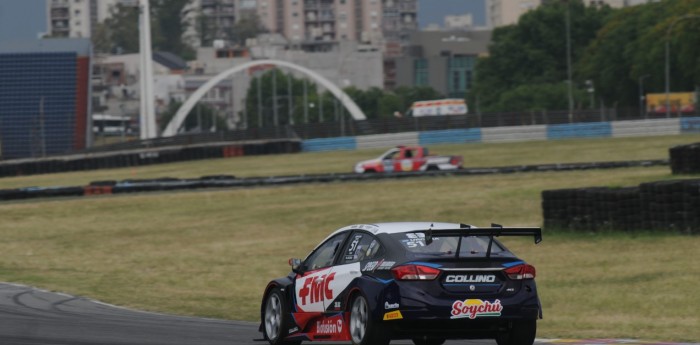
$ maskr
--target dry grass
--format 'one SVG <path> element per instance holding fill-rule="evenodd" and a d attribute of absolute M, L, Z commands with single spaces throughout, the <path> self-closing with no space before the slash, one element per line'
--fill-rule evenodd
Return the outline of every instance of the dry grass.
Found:
<path fill-rule="evenodd" d="M 149 178 L 166 177 L 193 178 L 206 175 L 227 174 L 243 177 L 258 176 L 279 176 L 283 175 L 351 172 L 356 162 L 378 156 L 385 149 L 369 149 L 365 150 L 244 157 L 185 162 L 173 164 L 69 173 L 6 178 L 0 178 L 0 189 L 33 186 L 60 186 L 85 185 L 94 180 L 118 180 L 130 178 Z M 442 154 L 458 154 L 464 156 L 464 165 L 470 167 L 485 167 L 536 164 L 653 159 L 668 159 L 668 149 L 672 146 L 700 141 L 700 135 L 696 134 L 690 135 L 628 138 L 596 139 L 586 139 L 509 143 L 442 145 L 429 147 L 432 152 Z"/>
<path fill-rule="evenodd" d="M 1 204 L 0 281 L 13 281 L 92 297 L 112 303 L 150 310 L 231 319 L 257 320 L 260 295 L 268 280 L 287 274 L 286 258 L 303 256 L 323 237 L 339 226 L 360 222 L 408 220 L 440 220 L 486 225 L 493 221 L 508 225 L 541 225 L 540 192 L 544 189 L 599 185 L 623 186 L 671 177 L 665 167 L 610 170 L 469 177 L 458 177 L 284 187 L 99 197 L 10 204 Z M 604 236 L 546 233 L 545 240 L 539 247 L 518 239 L 506 241 L 519 255 L 538 267 L 538 282 L 545 312 L 538 336 L 547 337 L 617 337 L 685 341 L 700 340 L 700 319 L 695 309 L 700 303 L 700 296 L 696 292 L 700 238 L 674 235 Z"/>

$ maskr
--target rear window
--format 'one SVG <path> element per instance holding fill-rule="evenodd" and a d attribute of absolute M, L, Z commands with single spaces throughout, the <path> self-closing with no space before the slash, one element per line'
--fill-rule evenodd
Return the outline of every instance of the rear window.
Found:
<path fill-rule="evenodd" d="M 458 257 L 485 257 L 488 249 L 489 241 L 489 237 L 485 236 L 461 236 L 461 245 L 459 236 L 433 236 L 433 242 L 427 245 L 425 239 L 425 234 L 421 232 L 409 233 L 391 234 L 392 238 L 399 242 L 406 251 L 417 256 L 444 257 L 457 257 L 457 251 L 459 248 L 459 253 Z M 512 255 L 495 241 L 492 243 L 491 256 L 510 256 Z"/>

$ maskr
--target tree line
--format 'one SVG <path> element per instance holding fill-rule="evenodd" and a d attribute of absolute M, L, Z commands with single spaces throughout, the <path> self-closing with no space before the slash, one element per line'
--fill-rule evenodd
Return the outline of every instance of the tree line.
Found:
<path fill-rule="evenodd" d="M 666 0 L 614 10 L 608 6 L 585 6 L 581 0 L 561 1 L 550 0 L 538 8 L 523 15 L 517 24 L 498 28 L 494 30 L 488 57 L 480 58 L 475 68 L 476 72 L 475 86 L 466 96 L 471 104 L 479 103 L 482 111 L 532 111 L 548 109 L 568 109 L 568 84 L 566 50 L 566 17 L 569 10 L 573 96 L 577 109 L 592 107 L 590 98 L 610 106 L 635 107 L 639 104 L 639 89 L 642 82 L 646 93 L 663 93 L 665 88 L 665 46 L 667 33 L 672 23 L 676 22 L 668 36 L 671 51 L 670 58 L 672 91 L 694 91 L 700 84 L 700 0 Z"/>

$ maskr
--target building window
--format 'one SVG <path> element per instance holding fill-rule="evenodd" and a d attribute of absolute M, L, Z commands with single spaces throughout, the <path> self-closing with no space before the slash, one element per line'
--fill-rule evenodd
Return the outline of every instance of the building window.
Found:
<path fill-rule="evenodd" d="M 472 79 L 475 60 L 473 56 L 452 56 L 449 63 L 448 80 L 448 92 L 450 97 L 460 98 L 465 96 L 466 92 L 472 88 Z"/>
<path fill-rule="evenodd" d="M 414 63 L 414 72 L 415 80 L 414 82 L 416 86 L 429 86 L 429 82 L 428 59 L 416 59 Z"/>

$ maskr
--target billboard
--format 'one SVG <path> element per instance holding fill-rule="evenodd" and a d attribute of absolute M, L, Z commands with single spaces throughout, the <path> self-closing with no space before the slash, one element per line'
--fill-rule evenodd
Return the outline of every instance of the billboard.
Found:
<path fill-rule="evenodd" d="M 697 94 L 694 92 L 679 92 L 675 93 L 669 93 L 669 103 L 671 113 L 684 112 L 695 112 L 697 101 Z M 663 93 L 646 94 L 646 106 L 647 112 L 666 113 L 666 94 Z"/>

